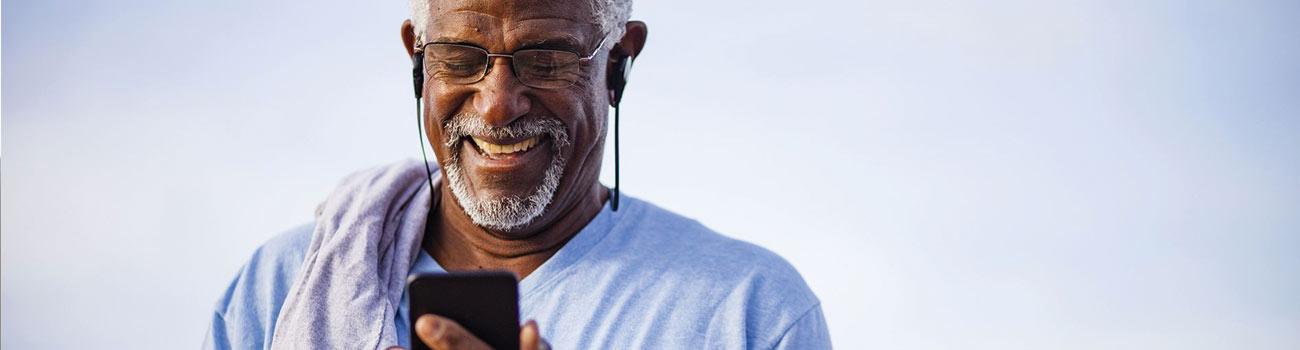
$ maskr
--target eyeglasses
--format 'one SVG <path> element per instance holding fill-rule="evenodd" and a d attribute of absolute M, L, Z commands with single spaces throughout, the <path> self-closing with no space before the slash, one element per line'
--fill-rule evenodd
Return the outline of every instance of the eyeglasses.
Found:
<path fill-rule="evenodd" d="M 516 51 L 512 54 L 493 54 L 482 48 L 460 44 L 432 42 L 424 44 L 424 70 L 432 78 L 455 84 L 472 84 L 482 80 L 493 66 L 490 61 L 494 57 L 506 57 L 511 58 L 513 70 L 517 79 L 526 86 L 548 89 L 569 87 L 581 78 L 580 63 L 593 59 L 605 42 L 603 38 L 590 55 L 582 57 L 575 53 L 567 51 L 543 49 L 525 49 Z"/>

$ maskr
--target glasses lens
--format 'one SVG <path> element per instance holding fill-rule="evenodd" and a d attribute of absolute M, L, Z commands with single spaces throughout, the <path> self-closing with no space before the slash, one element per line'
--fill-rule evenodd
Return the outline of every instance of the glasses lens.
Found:
<path fill-rule="evenodd" d="M 580 76 L 580 67 L 578 55 L 567 51 L 545 50 L 520 50 L 514 54 L 514 66 L 517 76 L 523 84 L 540 88 L 557 88 L 568 87 L 578 80 Z"/>
<path fill-rule="evenodd" d="M 435 79 L 440 79 L 452 83 L 465 84 L 477 82 L 485 72 L 488 61 L 488 53 L 482 49 L 470 46 L 451 44 L 430 44 L 426 50 L 425 59 L 425 66 L 428 74 Z"/>

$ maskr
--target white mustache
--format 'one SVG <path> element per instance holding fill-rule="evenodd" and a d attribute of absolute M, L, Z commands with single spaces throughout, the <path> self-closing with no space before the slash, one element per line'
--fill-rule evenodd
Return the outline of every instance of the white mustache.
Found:
<path fill-rule="evenodd" d="M 503 139 L 526 138 L 544 134 L 551 137 L 555 147 L 562 147 L 568 145 L 568 135 L 563 124 L 559 120 L 549 117 L 543 117 L 520 119 L 504 127 L 496 127 L 488 125 L 482 117 L 471 113 L 461 113 L 443 123 L 444 146 L 454 149 L 460 145 L 461 139 L 471 136 L 485 137 Z"/>

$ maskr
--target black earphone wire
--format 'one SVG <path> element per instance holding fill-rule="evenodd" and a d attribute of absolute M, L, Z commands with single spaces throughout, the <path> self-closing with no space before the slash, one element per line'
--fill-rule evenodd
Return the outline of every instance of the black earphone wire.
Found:
<path fill-rule="evenodd" d="M 619 165 L 620 161 L 619 152 L 619 103 L 616 102 L 614 109 L 615 113 L 614 120 L 614 138 L 615 182 L 613 190 L 613 195 L 611 199 L 611 207 L 614 212 L 618 210 L 620 194 L 619 189 L 619 182 L 620 178 L 619 173 Z"/>
<path fill-rule="evenodd" d="M 425 150 L 425 146 L 423 142 L 425 138 L 423 130 L 424 125 L 422 116 L 421 99 L 417 97 L 416 101 L 417 121 L 417 132 L 419 135 L 420 145 L 422 156 L 426 169 L 426 173 L 430 190 L 431 201 L 430 205 L 432 205 L 432 200 L 434 193 L 434 188 L 431 177 L 431 169 L 429 166 L 427 159 L 427 154 Z"/>

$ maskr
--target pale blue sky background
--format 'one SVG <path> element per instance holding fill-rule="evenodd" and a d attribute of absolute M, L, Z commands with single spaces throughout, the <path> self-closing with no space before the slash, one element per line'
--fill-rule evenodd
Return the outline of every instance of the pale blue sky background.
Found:
<path fill-rule="evenodd" d="M 649 22 L 651 40 L 633 71 L 623 114 L 624 190 L 699 220 L 726 234 L 766 246 L 792 261 L 822 300 L 836 346 L 847 349 L 1300 349 L 1300 27 L 1300 3 L 1293 1 L 732 1 L 640 0 L 632 17 Z M 314 206 L 342 176 L 358 168 L 419 156 L 407 59 L 397 36 L 406 1 L 139 1 L 12 0 L 3 2 L 3 190 L 0 348 L 182 348 L 199 346 L 215 299 L 255 247 L 279 231 L 310 220 Z"/>

